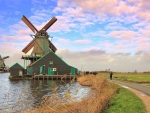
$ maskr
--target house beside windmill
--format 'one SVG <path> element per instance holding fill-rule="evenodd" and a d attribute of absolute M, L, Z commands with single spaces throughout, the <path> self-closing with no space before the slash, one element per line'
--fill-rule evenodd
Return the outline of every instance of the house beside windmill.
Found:
<path fill-rule="evenodd" d="M 55 53 L 57 49 L 52 42 L 48 39 L 51 38 L 46 31 L 51 26 L 58 20 L 54 17 L 40 30 L 38 31 L 28 19 L 24 16 L 23 15 L 22 20 L 35 34 L 33 35 L 29 35 L 34 39 L 21 51 L 24 52 L 26 54 L 32 47 L 33 49 L 31 55 L 23 55 L 21 59 L 25 60 L 24 61 L 24 69 L 20 66 L 20 70 L 23 69 L 23 75 L 33 76 L 34 75 L 46 75 L 50 76 L 55 75 L 77 75 L 78 73 L 78 69 L 74 67 L 69 65 L 64 61 Z M 15 76 L 15 75 L 11 73 L 15 73 L 15 65 L 14 67 L 12 66 L 10 74 L 11 76 Z M 17 74 L 18 72 L 19 74 L 19 67 L 18 68 Z M 19 66 L 19 65 L 20 64 L 16 64 L 16 66 Z"/>
<path fill-rule="evenodd" d="M 76 74 L 77 76 L 78 70 L 76 68 L 69 65 L 58 56 L 52 51 L 49 51 L 49 52 L 34 62 L 29 64 L 27 67 L 27 75 L 50 75 L 48 76 L 55 75 L 74 75 Z M 24 57 L 23 57 L 21 58 L 26 58 Z"/>

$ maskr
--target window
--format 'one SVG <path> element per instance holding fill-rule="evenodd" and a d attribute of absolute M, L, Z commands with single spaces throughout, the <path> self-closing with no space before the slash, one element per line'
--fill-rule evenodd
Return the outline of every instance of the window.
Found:
<path fill-rule="evenodd" d="M 57 71 L 57 68 L 53 68 L 53 71 Z"/>
<path fill-rule="evenodd" d="M 53 64 L 53 61 L 49 61 L 49 64 Z"/>

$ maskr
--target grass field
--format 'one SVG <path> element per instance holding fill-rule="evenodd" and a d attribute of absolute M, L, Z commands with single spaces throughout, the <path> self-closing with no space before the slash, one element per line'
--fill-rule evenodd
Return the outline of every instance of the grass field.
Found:
<path fill-rule="evenodd" d="M 146 108 L 142 101 L 133 93 L 130 91 L 124 88 L 121 88 L 117 94 L 112 98 L 109 105 L 110 105 L 109 108 L 103 113 L 146 113 Z"/>
<path fill-rule="evenodd" d="M 113 73 L 113 79 L 117 79 L 118 80 L 131 82 L 140 83 L 150 83 L 150 73 Z M 109 78 L 109 73 L 99 73 L 98 76 L 102 76 L 108 78 Z"/>

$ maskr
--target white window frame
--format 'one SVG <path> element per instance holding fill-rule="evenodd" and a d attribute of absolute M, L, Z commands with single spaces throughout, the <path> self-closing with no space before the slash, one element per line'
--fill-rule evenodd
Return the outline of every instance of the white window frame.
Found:
<path fill-rule="evenodd" d="M 57 68 L 53 68 L 53 71 L 57 71 Z"/>
<path fill-rule="evenodd" d="M 49 64 L 53 64 L 53 61 L 49 61 Z"/>

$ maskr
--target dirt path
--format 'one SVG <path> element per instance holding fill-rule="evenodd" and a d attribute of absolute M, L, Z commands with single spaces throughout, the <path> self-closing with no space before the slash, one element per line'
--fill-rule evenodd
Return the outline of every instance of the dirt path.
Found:
<path fill-rule="evenodd" d="M 128 89 L 137 95 L 143 102 L 145 105 L 147 110 L 147 113 L 150 113 L 150 96 L 140 91 L 139 91 L 127 86 L 126 86 L 122 84 L 119 84 L 121 86 Z M 117 83 L 118 84 L 118 83 Z"/>

